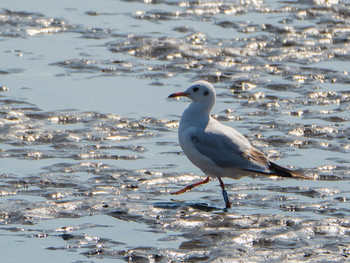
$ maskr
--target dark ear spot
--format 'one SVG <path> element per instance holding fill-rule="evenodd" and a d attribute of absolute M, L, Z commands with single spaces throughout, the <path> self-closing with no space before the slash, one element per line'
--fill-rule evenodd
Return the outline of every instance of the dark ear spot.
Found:
<path fill-rule="evenodd" d="M 193 91 L 196 93 L 199 89 L 198 87 L 193 87 Z"/>
<path fill-rule="evenodd" d="M 209 95 L 209 91 L 206 90 L 204 93 L 204 96 L 208 96 Z"/>

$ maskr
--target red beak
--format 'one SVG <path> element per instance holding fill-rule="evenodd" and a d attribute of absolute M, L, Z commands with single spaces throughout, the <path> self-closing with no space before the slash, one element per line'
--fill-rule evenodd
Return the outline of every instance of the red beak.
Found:
<path fill-rule="evenodd" d="M 183 92 L 175 92 L 177 93 L 170 94 L 168 97 L 168 98 L 181 97 L 186 97 L 190 94 L 189 93 Z"/>

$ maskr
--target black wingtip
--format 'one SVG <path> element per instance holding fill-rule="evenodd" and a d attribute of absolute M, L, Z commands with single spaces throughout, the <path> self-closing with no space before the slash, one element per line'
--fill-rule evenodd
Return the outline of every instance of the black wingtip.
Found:
<path fill-rule="evenodd" d="M 313 178 L 302 174 L 288 169 L 280 166 L 270 161 L 269 168 L 271 170 L 272 174 L 283 177 L 292 178 L 308 179 L 311 180 L 315 178 Z"/>

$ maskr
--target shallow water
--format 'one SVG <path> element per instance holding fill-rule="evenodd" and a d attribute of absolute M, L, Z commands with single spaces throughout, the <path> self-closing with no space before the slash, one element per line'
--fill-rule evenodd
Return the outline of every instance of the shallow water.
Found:
<path fill-rule="evenodd" d="M 50 5 L 37 1 L 7 1 L 0 12 L 1 77 L 0 88 L 1 109 L 0 114 L 0 234 L 4 240 L 2 256 L 7 262 L 34 261 L 76 262 L 135 261 L 139 262 L 196 261 L 219 262 L 346 261 L 350 255 L 349 162 L 350 135 L 349 130 L 350 91 L 349 60 L 350 5 L 344 1 L 241 1 L 237 2 L 211 1 L 190 2 L 172 1 L 90 1 L 50 1 Z M 182 195 L 172 197 L 171 192 L 203 178 L 203 174 L 189 162 L 181 152 L 177 140 L 178 119 L 189 101 L 166 100 L 170 93 L 184 90 L 192 81 L 206 79 L 215 85 L 218 95 L 213 114 L 218 119 L 239 130 L 276 162 L 318 177 L 316 181 L 284 180 L 277 178 L 243 178 L 237 181 L 224 179 L 233 205 L 227 212 L 216 180 Z"/>

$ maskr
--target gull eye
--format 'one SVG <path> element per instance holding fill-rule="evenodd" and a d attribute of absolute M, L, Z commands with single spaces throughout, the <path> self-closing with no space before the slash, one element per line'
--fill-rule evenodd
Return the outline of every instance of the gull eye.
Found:
<path fill-rule="evenodd" d="M 209 95 L 209 91 L 205 91 L 204 94 L 204 96 L 208 96 Z"/>
<path fill-rule="evenodd" d="M 195 93 L 200 89 L 198 87 L 194 87 L 193 90 Z"/>

